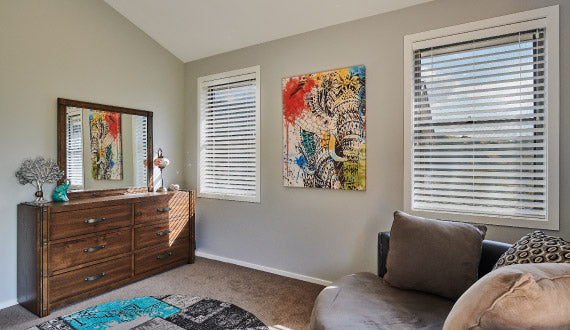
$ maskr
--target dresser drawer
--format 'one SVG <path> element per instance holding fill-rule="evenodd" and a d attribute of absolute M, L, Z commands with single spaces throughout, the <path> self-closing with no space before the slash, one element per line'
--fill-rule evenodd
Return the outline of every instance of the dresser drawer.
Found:
<path fill-rule="evenodd" d="M 164 248 L 145 250 L 144 251 L 135 253 L 135 274 L 138 275 L 150 270 L 164 266 L 181 260 L 188 259 L 189 255 L 189 243 L 179 244 Z"/>
<path fill-rule="evenodd" d="M 50 301 L 55 301 L 81 293 L 99 288 L 131 277 L 132 273 L 132 265 L 131 256 L 121 258 L 58 275 L 50 278 L 48 288 L 50 297 Z"/>
<path fill-rule="evenodd" d="M 188 193 L 180 192 L 177 193 L 160 196 L 135 204 L 135 224 L 149 223 L 158 220 L 184 216 L 188 217 L 189 213 L 189 202 Z"/>
<path fill-rule="evenodd" d="M 87 209 L 55 213 L 50 215 L 49 224 L 49 238 L 52 240 L 69 237 L 127 226 L 131 224 L 131 213 L 132 207 L 128 204 L 120 205 Z"/>
<path fill-rule="evenodd" d="M 162 247 L 168 247 L 184 241 L 188 241 L 189 231 L 189 226 L 188 219 L 184 218 L 176 218 L 173 220 L 164 220 L 152 225 L 141 227 L 135 229 L 135 249 L 139 249 L 151 246 Z"/>
<path fill-rule="evenodd" d="M 75 240 L 51 245 L 49 249 L 49 253 L 48 257 L 50 273 L 70 267 L 110 257 L 131 251 L 131 243 L 132 237 L 131 230 L 123 229 L 121 231 L 109 233 L 104 235 Z"/>

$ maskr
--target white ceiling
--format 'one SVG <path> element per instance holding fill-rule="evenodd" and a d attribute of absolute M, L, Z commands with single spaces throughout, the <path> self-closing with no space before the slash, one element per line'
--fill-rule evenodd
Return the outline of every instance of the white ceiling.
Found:
<path fill-rule="evenodd" d="M 181 60 L 186 62 L 237 49 L 313 30 L 426 2 L 430 0 L 220 0 L 103 0 Z"/>

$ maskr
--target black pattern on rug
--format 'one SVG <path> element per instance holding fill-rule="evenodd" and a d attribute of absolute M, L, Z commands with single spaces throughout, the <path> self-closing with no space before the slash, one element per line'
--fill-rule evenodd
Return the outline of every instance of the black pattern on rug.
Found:
<path fill-rule="evenodd" d="M 268 328 L 254 315 L 233 304 L 208 298 L 194 297 L 179 295 L 163 295 L 165 296 L 143 297 L 120 300 L 88 308 L 79 312 L 56 318 L 29 329 L 30 330 L 77 330 L 100 329 L 130 329 L 145 330 L 150 329 L 173 330 L 189 329 L 196 330 L 219 330 L 232 329 L 267 330 Z"/>

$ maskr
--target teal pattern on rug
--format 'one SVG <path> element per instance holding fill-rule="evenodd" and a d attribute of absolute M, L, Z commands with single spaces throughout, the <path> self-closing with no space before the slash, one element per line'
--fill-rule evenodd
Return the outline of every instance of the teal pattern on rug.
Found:
<path fill-rule="evenodd" d="M 152 330 L 156 329 L 197 330 L 230 330 L 244 329 L 253 330 L 268 330 L 267 326 L 254 315 L 232 304 L 214 299 L 173 294 L 175 295 L 150 296 L 114 301 L 85 309 L 79 312 L 49 320 L 27 330 L 101 330 L 117 328 L 121 329 Z"/>
<path fill-rule="evenodd" d="M 95 306 L 73 314 L 63 317 L 63 320 L 69 325 L 78 330 L 95 329 L 107 329 L 119 324 L 131 321 L 139 317 L 146 316 L 153 318 L 158 317 L 165 318 L 180 311 L 179 309 L 152 297 L 149 296 L 115 301 Z"/>

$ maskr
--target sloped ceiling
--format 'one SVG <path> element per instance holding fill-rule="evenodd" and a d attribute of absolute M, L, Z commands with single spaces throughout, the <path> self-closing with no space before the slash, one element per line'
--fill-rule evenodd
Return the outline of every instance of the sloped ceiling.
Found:
<path fill-rule="evenodd" d="M 168 50 L 184 62 L 187 62 L 217 54 L 305 32 L 426 2 L 430 0 L 254 0 L 103 0 Z"/>

